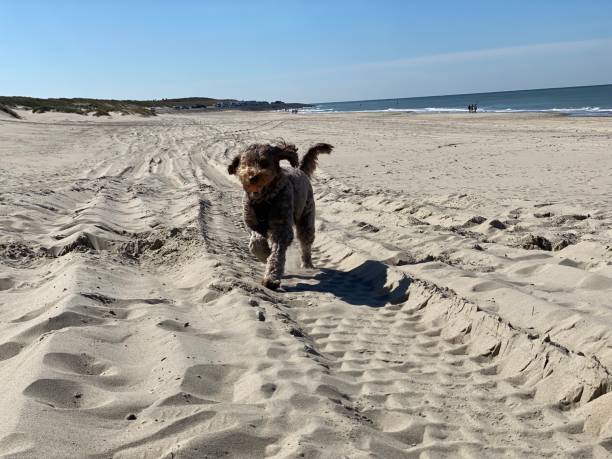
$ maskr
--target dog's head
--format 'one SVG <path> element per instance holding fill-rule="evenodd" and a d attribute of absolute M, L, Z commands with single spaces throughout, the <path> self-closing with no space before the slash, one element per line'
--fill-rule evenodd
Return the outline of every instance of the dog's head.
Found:
<path fill-rule="evenodd" d="M 293 167 L 298 167 L 298 160 L 297 149 L 294 144 L 281 143 L 276 145 L 266 144 L 253 144 L 234 157 L 233 161 L 228 167 L 228 173 L 232 175 L 237 175 L 242 184 L 245 191 L 253 193 L 259 193 L 274 181 L 275 178 L 282 172 L 279 163 L 282 160 L 288 160 Z"/>

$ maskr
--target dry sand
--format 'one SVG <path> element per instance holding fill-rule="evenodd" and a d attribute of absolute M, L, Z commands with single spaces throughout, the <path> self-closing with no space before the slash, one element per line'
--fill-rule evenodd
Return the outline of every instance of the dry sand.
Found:
<path fill-rule="evenodd" d="M 612 241 L 612 119 L 532 115 L 470 115 L 227 113 L 181 116 L 95 118 L 60 114 L 34 115 L 22 112 L 25 120 L 0 119 L 0 456 L 17 458 L 116 457 L 200 458 L 205 457 L 398 457 L 609 457 L 612 451 Z M 251 142 L 281 138 L 296 142 L 302 151 L 312 142 L 325 141 L 337 146 L 332 155 L 323 157 L 314 184 L 319 207 L 314 271 L 300 270 L 292 250 L 283 291 L 272 292 L 259 286 L 262 268 L 249 254 L 240 212 L 241 190 L 224 168 L 237 149 Z"/>

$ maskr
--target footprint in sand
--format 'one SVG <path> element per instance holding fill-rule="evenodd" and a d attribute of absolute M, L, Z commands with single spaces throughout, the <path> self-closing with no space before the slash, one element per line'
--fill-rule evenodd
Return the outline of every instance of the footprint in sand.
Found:
<path fill-rule="evenodd" d="M 67 409 L 75 409 L 94 408 L 103 405 L 114 400 L 110 394 L 95 387 L 71 380 L 63 379 L 38 379 L 29 385 L 23 392 L 24 395 L 46 405 L 56 408 Z"/>

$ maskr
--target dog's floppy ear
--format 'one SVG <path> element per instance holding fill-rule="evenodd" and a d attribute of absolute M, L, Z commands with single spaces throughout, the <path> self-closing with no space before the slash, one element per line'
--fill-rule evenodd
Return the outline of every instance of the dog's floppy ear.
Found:
<path fill-rule="evenodd" d="M 227 170 L 230 175 L 234 175 L 240 162 L 240 154 L 237 154 L 232 161 L 232 163 L 228 166 Z"/>
<path fill-rule="evenodd" d="M 299 160 L 297 152 L 297 147 L 293 144 L 286 143 L 282 143 L 273 147 L 271 151 L 276 162 L 277 163 L 282 160 L 288 160 L 292 167 L 299 167 Z"/>

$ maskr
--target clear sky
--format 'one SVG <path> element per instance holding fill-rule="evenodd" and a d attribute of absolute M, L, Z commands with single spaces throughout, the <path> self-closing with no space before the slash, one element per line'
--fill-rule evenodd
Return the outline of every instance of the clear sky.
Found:
<path fill-rule="evenodd" d="M 0 95 L 21 95 L 44 97 L 151 98 L 201 96 L 227 98 L 313 102 L 372 99 L 612 83 L 612 0 L 419 1 L 301 0 L 270 1 L 112 0 L 0 0 Z"/>

